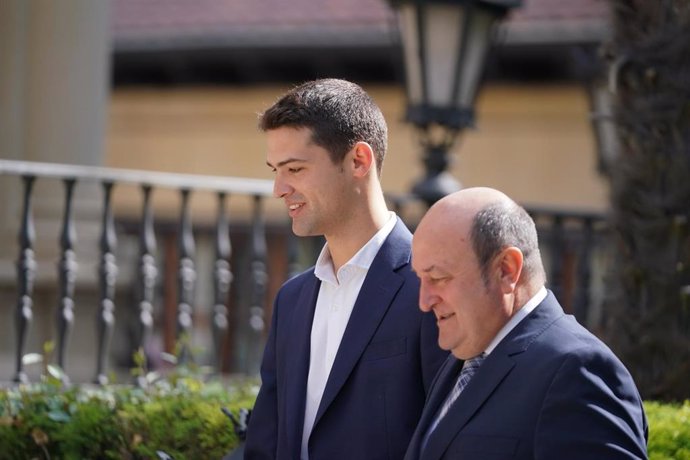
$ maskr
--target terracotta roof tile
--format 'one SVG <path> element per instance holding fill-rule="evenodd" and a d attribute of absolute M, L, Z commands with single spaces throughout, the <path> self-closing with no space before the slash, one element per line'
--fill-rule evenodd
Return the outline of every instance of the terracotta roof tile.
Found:
<path fill-rule="evenodd" d="M 129 43 L 135 47 L 149 42 L 206 43 L 217 43 L 221 45 L 253 44 L 280 45 L 284 38 L 289 45 L 291 39 L 318 45 L 318 40 L 357 40 L 357 37 L 348 37 L 348 33 L 361 34 L 361 42 L 389 40 L 394 21 L 394 15 L 389 5 L 383 0 L 230 0 L 115 0 L 113 8 L 113 29 L 116 45 Z M 585 30 L 594 23 L 599 24 L 608 16 L 605 0 L 523 0 L 523 6 L 512 12 L 508 28 L 515 27 L 524 36 L 533 27 L 543 32 L 545 25 L 566 23 L 578 30 Z"/>
<path fill-rule="evenodd" d="M 607 16 L 608 12 L 607 1 L 601 0 L 523 0 L 523 6 L 515 10 L 513 17 L 515 21 L 530 20 L 568 20 L 584 18 L 589 18 L 596 19 Z"/>

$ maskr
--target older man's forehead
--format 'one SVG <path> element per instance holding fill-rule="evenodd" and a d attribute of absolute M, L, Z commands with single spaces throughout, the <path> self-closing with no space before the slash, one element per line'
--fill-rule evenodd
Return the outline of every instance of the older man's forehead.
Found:
<path fill-rule="evenodd" d="M 417 262 L 416 270 L 421 262 L 429 265 L 433 264 L 439 266 L 450 262 L 461 254 L 461 252 L 468 249 L 468 236 L 450 231 L 423 231 L 414 233 L 412 244 L 412 259 L 413 265 Z"/>
<path fill-rule="evenodd" d="M 413 246 L 415 243 L 415 239 L 418 244 L 445 247 L 465 242 L 470 238 L 470 228 L 472 219 L 465 216 L 456 216 L 448 214 L 441 214 L 435 213 L 426 217 L 417 228 L 413 236 Z"/>

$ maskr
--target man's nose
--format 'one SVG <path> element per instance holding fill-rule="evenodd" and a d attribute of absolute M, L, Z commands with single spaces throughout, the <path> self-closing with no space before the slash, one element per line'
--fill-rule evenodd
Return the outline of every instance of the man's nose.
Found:
<path fill-rule="evenodd" d="M 274 197 L 278 198 L 282 198 L 291 193 L 292 189 L 278 174 L 274 179 L 273 192 Z"/>
<path fill-rule="evenodd" d="M 420 287 L 419 294 L 419 307 L 423 312 L 427 312 L 432 310 L 433 306 L 438 303 L 438 296 L 425 287 L 423 283 Z"/>

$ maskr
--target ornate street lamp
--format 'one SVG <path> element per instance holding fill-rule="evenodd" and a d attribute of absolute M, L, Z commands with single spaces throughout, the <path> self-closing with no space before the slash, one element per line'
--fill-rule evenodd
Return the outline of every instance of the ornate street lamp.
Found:
<path fill-rule="evenodd" d="M 448 152 L 461 129 L 473 125 L 474 117 L 473 105 L 496 23 L 509 9 L 520 5 L 522 0 L 389 0 L 398 14 L 406 70 L 407 104 L 406 120 L 414 124 L 420 130 L 422 146 L 426 149 L 424 163 L 426 170 L 425 177 L 414 185 L 413 193 L 429 204 L 452 192 L 460 189 L 460 183 L 446 171 L 449 164 Z"/>

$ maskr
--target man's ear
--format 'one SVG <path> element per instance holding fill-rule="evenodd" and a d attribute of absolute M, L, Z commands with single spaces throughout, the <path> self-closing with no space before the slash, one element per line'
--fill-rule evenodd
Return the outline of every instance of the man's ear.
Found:
<path fill-rule="evenodd" d="M 375 170 L 375 162 L 373 150 L 369 144 L 365 142 L 357 142 L 350 152 L 353 170 L 355 177 L 365 177 L 373 167 Z"/>
<path fill-rule="evenodd" d="M 513 293 L 519 280 L 523 266 L 524 260 L 522 252 L 517 247 L 509 247 L 501 251 L 497 257 L 495 262 L 501 288 L 504 293 Z"/>

